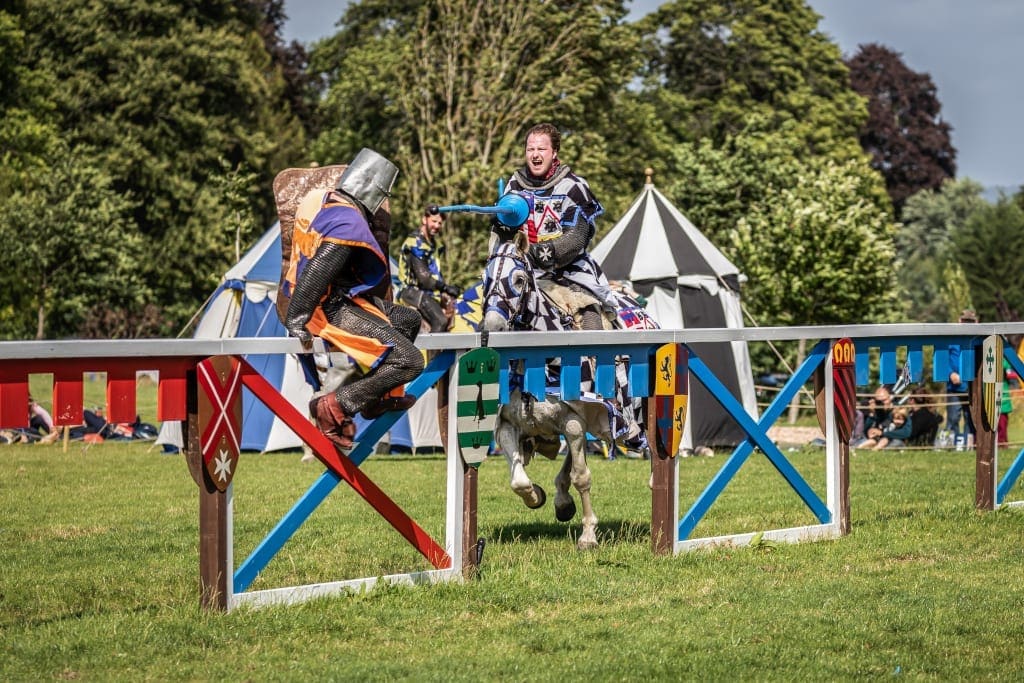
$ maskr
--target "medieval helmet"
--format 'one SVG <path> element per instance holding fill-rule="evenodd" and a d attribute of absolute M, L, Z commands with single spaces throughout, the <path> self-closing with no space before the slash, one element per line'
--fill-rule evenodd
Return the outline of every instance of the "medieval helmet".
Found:
<path fill-rule="evenodd" d="M 372 215 L 378 210 L 390 193 L 399 172 L 397 167 L 389 160 L 371 149 L 363 148 L 347 167 L 340 177 L 336 189 L 348 195 L 357 201 Z"/>

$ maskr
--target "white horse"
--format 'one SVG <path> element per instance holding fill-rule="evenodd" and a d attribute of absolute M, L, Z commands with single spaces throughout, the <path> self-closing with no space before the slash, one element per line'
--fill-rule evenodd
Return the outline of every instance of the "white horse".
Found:
<path fill-rule="evenodd" d="M 536 452 L 553 460 L 557 457 L 560 445 L 559 436 L 564 437 L 569 452 L 555 479 L 555 514 L 558 521 L 568 522 L 575 516 L 576 506 L 569 490 L 570 483 L 578 492 L 582 508 L 582 531 L 577 544 L 579 550 L 597 547 L 597 519 L 591 501 L 591 473 L 586 460 L 587 432 L 611 445 L 614 440 L 607 406 L 604 402 L 579 400 L 564 401 L 554 397 L 534 397 L 516 388 L 511 393 L 509 402 L 500 406 L 495 428 L 495 441 L 509 463 L 511 487 L 530 509 L 544 506 L 546 495 L 544 490 L 530 480 L 525 469 Z M 576 329 L 572 316 L 566 308 L 560 308 L 542 289 L 524 251 L 525 245 L 521 238 L 499 245 L 489 259 L 484 278 L 483 329 L 490 331 Z"/>

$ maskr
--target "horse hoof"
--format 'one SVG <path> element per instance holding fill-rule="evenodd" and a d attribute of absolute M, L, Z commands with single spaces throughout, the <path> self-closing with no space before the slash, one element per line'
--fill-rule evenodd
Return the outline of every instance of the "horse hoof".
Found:
<path fill-rule="evenodd" d="M 573 519 L 576 513 L 576 507 L 574 501 L 570 499 L 567 505 L 560 507 L 556 506 L 555 511 L 556 519 L 560 522 L 567 522 Z"/>
<path fill-rule="evenodd" d="M 543 488 L 536 484 L 533 485 L 534 492 L 538 502 L 532 506 L 527 502 L 527 507 L 531 509 L 538 509 L 544 506 L 546 502 L 546 493 Z"/>
<path fill-rule="evenodd" d="M 584 540 L 582 539 L 578 541 L 577 546 L 578 550 L 582 551 L 586 551 L 594 549 L 598 547 L 598 544 L 596 540 Z"/>

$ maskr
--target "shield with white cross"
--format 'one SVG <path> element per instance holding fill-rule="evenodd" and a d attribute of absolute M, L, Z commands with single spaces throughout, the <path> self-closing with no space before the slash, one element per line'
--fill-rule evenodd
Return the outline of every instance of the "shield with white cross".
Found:
<path fill-rule="evenodd" d="M 237 360 L 230 356 L 215 356 L 200 362 L 197 367 L 198 401 L 198 416 L 201 453 L 209 479 L 219 491 L 225 491 L 233 478 L 239 457 L 242 417 L 242 392 L 241 369 Z"/>

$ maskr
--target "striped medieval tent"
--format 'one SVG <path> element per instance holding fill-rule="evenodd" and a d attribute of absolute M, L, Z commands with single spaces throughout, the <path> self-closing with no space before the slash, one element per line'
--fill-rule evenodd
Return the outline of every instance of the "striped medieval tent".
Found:
<path fill-rule="evenodd" d="M 626 281 L 647 300 L 646 309 L 664 329 L 743 327 L 739 291 L 744 278 L 737 268 L 648 180 L 641 193 L 614 227 L 591 251 L 611 281 Z M 735 446 L 745 438 L 745 433 L 701 384 L 691 381 L 688 418 L 682 448 Z M 757 415 L 756 397 L 748 349 L 744 342 L 694 344 L 693 349 L 753 417 Z"/>

